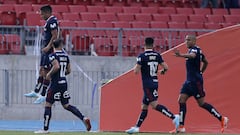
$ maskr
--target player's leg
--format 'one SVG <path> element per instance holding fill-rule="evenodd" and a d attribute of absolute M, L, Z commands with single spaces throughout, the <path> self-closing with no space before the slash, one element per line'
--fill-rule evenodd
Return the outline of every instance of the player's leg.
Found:
<path fill-rule="evenodd" d="M 43 67 L 42 75 L 43 77 L 42 88 L 41 95 L 40 93 L 38 97 L 34 102 L 35 104 L 39 104 L 45 101 L 46 99 L 46 92 L 48 87 L 50 83 L 50 81 L 45 79 L 47 74 L 51 68 L 50 66 L 49 59 L 48 55 L 50 54 L 43 54 L 43 56 L 41 64 Z"/>
<path fill-rule="evenodd" d="M 217 109 L 210 104 L 204 101 L 204 97 L 200 97 L 202 98 L 197 99 L 198 105 L 202 108 L 206 110 L 220 121 L 221 125 L 221 132 L 224 132 L 224 129 L 227 128 L 228 118 L 221 115 L 217 110 Z"/>
<path fill-rule="evenodd" d="M 61 95 L 61 103 L 64 108 L 65 109 L 71 112 L 80 119 L 82 120 L 86 127 L 86 130 L 89 131 L 91 130 L 91 124 L 90 119 L 83 115 L 78 108 L 74 106 L 69 104 L 70 95 L 69 95 L 68 91 L 64 91 Z"/>
<path fill-rule="evenodd" d="M 25 94 L 24 95 L 24 96 L 29 97 L 38 97 L 38 94 L 42 87 L 44 78 L 44 69 L 41 65 L 40 67 L 38 80 L 37 78 L 37 84 L 35 86 L 34 90 L 29 93 Z"/>
<path fill-rule="evenodd" d="M 188 98 L 189 100 L 190 95 L 192 95 L 190 88 L 190 84 L 189 82 L 185 82 L 182 87 L 180 93 L 180 94 L 178 98 L 179 110 L 179 125 L 180 123 L 178 130 L 178 131 L 173 130 L 169 132 L 171 133 L 178 132 L 182 133 L 186 132 L 186 130 L 184 126 L 185 122 L 185 119 L 187 111 L 187 105 L 186 105 Z"/>
<path fill-rule="evenodd" d="M 223 117 L 212 105 L 206 102 L 205 101 L 205 93 L 203 87 L 203 81 L 199 81 L 196 83 L 197 84 L 193 86 L 196 92 L 194 95 L 194 96 L 197 101 L 198 105 L 202 108 L 206 110 L 215 117 L 221 122 L 221 128 L 222 126 L 221 130 L 223 133 L 225 127 L 226 128 L 227 126 L 228 119 L 227 117 Z"/>
<path fill-rule="evenodd" d="M 141 112 L 138 118 L 136 125 L 125 131 L 125 132 L 130 134 L 134 133 L 138 133 L 139 131 L 139 129 L 144 121 L 148 114 L 148 103 L 146 104 L 143 103 L 141 106 Z"/>
<path fill-rule="evenodd" d="M 52 87 L 50 87 L 47 94 L 45 106 L 44 117 L 44 123 L 43 130 L 40 130 L 33 132 L 36 133 L 42 134 L 46 133 L 50 133 L 48 132 L 49 126 L 49 124 L 51 119 L 52 113 L 51 108 L 52 110 L 52 104 L 54 104 L 55 100 L 59 100 L 57 98 L 59 97 L 60 99 L 60 96 L 57 96 L 59 92 L 55 93 L 53 89 L 50 88 Z"/>

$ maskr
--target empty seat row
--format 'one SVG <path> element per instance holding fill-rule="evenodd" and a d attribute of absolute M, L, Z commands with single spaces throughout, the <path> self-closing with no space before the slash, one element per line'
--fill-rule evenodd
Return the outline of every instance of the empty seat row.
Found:
<path fill-rule="evenodd" d="M 185 1 L 179 0 L 160 0 L 162 1 L 156 0 L 0 0 L 0 3 L 3 4 L 48 4 L 57 5 L 61 4 L 68 5 L 95 5 L 114 6 L 165 6 L 184 7 L 200 7 L 200 0 L 183 0 Z"/>
<path fill-rule="evenodd" d="M 175 14 L 223 14 L 238 14 L 240 13 L 239 9 L 233 9 L 213 8 L 214 9 L 208 8 L 184 8 L 176 7 L 178 8 L 172 7 L 143 7 L 125 6 L 121 7 L 109 6 L 100 6 L 86 5 L 88 6 L 82 5 L 51 5 L 53 9 L 53 12 L 65 13 L 66 12 L 78 12 L 76 13 L 83 12 L 93 12 L 97 13 L 101 12 L 120 13 L 120 12 L 127 13 L 156 13 Z M 39 10 L 42 5 L 40 4 L 4 4 L 0 6 L 0 11 L 14 11 L 18 14 L 22 12 L 40 11 Z"/>

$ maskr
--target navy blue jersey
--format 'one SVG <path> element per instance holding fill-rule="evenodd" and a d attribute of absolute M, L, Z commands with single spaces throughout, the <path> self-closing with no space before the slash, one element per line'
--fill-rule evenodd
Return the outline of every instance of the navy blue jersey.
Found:
<path fill-rule="evenodd" d="M 196 55 L 196 57 L 194 58 L 187 58 L 186 61 L 187 77 L 187 81 L 195 82 L 198 81 L 202 80 L 202 74 L 200 73 L 201 63 L 202 59 L 205 57 L 202 52 L 200 48 L 197 46 L 195 46 L 191 48 L 188 51 L 188 53 L 195 53 Z"/>
<path fill-rule="evenodd" d="M 57 29 L 58 29 L 58 22 L 56 17 L 54 16 L 50 16 L 47 20 L 44 26 L 44 30 L 43 37 L 44 37 L 43 39 L 43 43 L 44 47 L 46 47 L 51 39 L 52 37 L 51 31 Z"/>
<path fill-rule="evenodd" d="M 55 73 L 51 76 L 51 86 L 57 86 L 59 84 L 63 84 L 67 83 L 66 76 L 66 70 L 69 63 L 70 63 L 68 55 L 65 51 L 61 50 L 62 51 L 57 51 L 51 54 L 49 57 L 50 62 L 54 61 L 52 60 L 57 60 L 59 63 L 60 69 Z"/>
<path fill-rule="evenodd" d="M 138 56 L 137 60 L 137 64 L 141 65 L 141 71 L 143 86 L 145 88 L 149 88 L 158 87 L 158 75 L 157 77 L 158 69 L 158 65 L 164 62 L 161 55 L 160 54 L 156 52 L 151 50 L 148 50 Z"/>

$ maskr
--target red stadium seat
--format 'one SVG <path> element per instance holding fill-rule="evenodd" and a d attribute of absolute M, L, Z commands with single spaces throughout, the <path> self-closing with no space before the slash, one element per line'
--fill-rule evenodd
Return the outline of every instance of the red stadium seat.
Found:
<path fill-rule="evenodd" d="M 147 22 L 142 22 L 144 21 L 139 22 L 137 21 L 133 21 L 135 22 L 131 22 L 132 29 L 133 28 L 149 28 L 149 23 Z"/>
<path fill-rule="evenodd" d="M 114 6 L 105 6 L 105 12 L 110 13 L 122 13 L 123 11 L 121 6 L 116 6 L 118 7 Z"/>
<path fill-rule="evenodd" d="M 32 12 L 32 6 L 29 4 L 19 5 L 21 4 L 15 4 L 14 7 L 15 13 L 16 11 L 16 16 L 18 20 L 18 24 L 23 25 L 24 24 L 24 20 L 26 17 L 26 12 Z"/>
<path fill-rule="evenodd" d="M 129 43 L 129 39 L 127 38 L 122 38 L 121 42 L 122 40 L 122 49 L 121 47 L 122 51 L 122 56 L 132 56 L 132 49 Z M 118 52 L 119 44 L 119 39 L 117 38 L 111 38 L 111 42 L 114 47 L 114 50 L 118 53 L 119 53 L 121 52 Z"/>
<path fill-rule="evenodd" d="M 213 30 L 217 29 L 220 29 L 221 28 L 221 24 L 211 23 L 204 23 L 205 28 L 208 29 L 215 29 Z"/>
<path fill-rule="evenodd" d="M 109 13 L 98 13 L 99 17 L 99 20 L 102 21 L 117 21 L 118 20 L 116 15 L 117 14 L 113 13 L 107 12 Z"/>
<path fill-rule="evenodd" d="M 83 54 L 85 55 L 89 53 L 90 52 L 90 48 L 89 48 L 91 41 L 90 43 L 90 38 L 87 36 L 77 35 L 73 35 L 72 40 L 73 47 L 72 52 L 74 54 L 79 54 L 79 55 Z"/>
<path fill-rule="evenodd" d="M 153 28 L 169 28 L 168 25 L 168 23 L 167 22 L 157 21 L 153 21 L 151 22 L 150 23 L 150 27 Z"/>
<path fill-rule="evenodd" d="M 55 12 L 64 13 L 69 12 L 68 5 L 51 5 L 53 12 Z"/>
<path fill-rule="evenodd" d="M 38 0 L 38 4 L 43 5 L 47 4 L 52 5 L 56 4 L 55 3 L 55 0 Z"/>
<path fill-rule="evenodd" d="M 73 4 L 76 5 L 83 5 L 87 6 L 88 5 L 92 5 L 92 4 L 91 0 L 73 0 Z"/>
<path fill-rule="evenodd" d="M 194 8 L 176 8 L 177 15 L 178 14 L 186 14 L 184 15 L 194 14 L 193 9 Z"/>
<path fill-rule="evenodd" d="M 224 21 L 223 15 L 209 15 L 205 16 L 207 17 L 207 19 L 208 22 L 217 23 L 223 23 Z"/>
<path fill-rule="evenodd" d="M 115 6 L 113 7 L 118 6 L 122 6 L 120 7 L 125 6 L 129 6 L 129 0 L 109 0 L 109 5 L 111 6 Z"/>
<path fill-rule="evenodd" d="M 131 26 L 129 22 L 127 21 L 116 21 L 118 22 L 113 22 L 114 29 L 115 28 L 131 28 Z"/>
<path fill-rule="evenodd" d="M 18 0 L 18 4 L 24 4 L 22 5 L 29 4 L 38 4 L 38 1 L 40 0 Z"/>
<path fill-rule="evenodd" d="M 32 10 L 35 12 L 40 12 L 40 7 L 41 9 L 42 5 L 36 4 L 32 4 Z"/>
<path fill-rule="evenodd" d="M 0 22 L 1 20 L 0 24 L 3 25 L 17 25 L 17 21 L 16 12 L 10 11 L 1 11 L 0 14 Z"/>
<path fill-rule="evenodd" d="M 240 23 L 240 15 L 224 15 L 225 24 L 226 23 L 236 23 L 234 24 Z"/>
<path fill-rule="evenodd" d="M 92 5 L 97 6 L 108 6 L 109 4 L 109 0 L 90 0 L 92 1 Z"/>
<path fill-rule="evenodd" d="M 186 24 L 183 22 L 168 22 L 169 28 L 178 29 L 185 29 L 186 28 Z"/>
<path fill-rule="evenodd" d="M 99 22 L 95 22 L 96 29 L 97 28 L 113 28 L 113 26 L 112 22 L 108 22 L 98 21 Z"/>
<path fill-rule="evenodd" d="M 159 13 L 162 14 L 176 14 L 176 11 L 175 7 L 159 7 Z"/>
<path fill-rule="evenodd" d="M 96 6 L 88 5 L 87 7 L 86 5 L 87 11 L 88 12 L 96 13 L 105 12 L 105 10 L 104 6 Z"/>
<path fill-rule="evenodd" d="M 229 10 L 229 14 L 232 15 L 240 15 L 240 9 L 238 8 L 230 8 Z"/>
<path fill-rule="evenodd" d="M 165 1 L 164 4 L 166 7 L 182 7 L 183 5 L 182 0 L 163 0 Z"/>
<path fill-rule="evenodd" d="M 215 15 L 228 15 L 229 13 L 228 9 L 217 8 L 213 8 L 212 10 L 212 14 Z"/>
<path fill-rule="evenodd" d="M 140 7 L 141 13 L 144 13 L 147 14 L 145 13 L 149 14 L 153 14 L 158 13 L 158 7 Z"/>
<path fill-rule="evenodd" d="M 132 7 L 122 7 L 123 11 L 123 13 L 140 13 L 140 7 L 135 6 L 137 7 L 134 6 Z"/>
<path fill-rule="evenodd" d="M 69 9 L 69 12 L 73 13 L 77 12 L 75 13 L 83 12 L 87 12 L 86 6 L 84 5 L 68 5 Z"/>
<path fill-rule="evenodd" d="M 68 12 L 66 13 L 62 13 L 62 16 L 63 20 L 77 21 L 81 20 L 80 19 L 80 17 L 79 13 L 75 12 L 72 13 Z"/>
<path fill-rule="evenodd" d="M 204 29 L 204 23 L 200 22 L 187 22 L 186 24 L 188 29 Z"/>
<path fill-rule="evenodd" d="M 145 6 L 145 1 L 143 0 L 130 0 L 129 5 L 129 6 L 133 7 L 134 6 L 140 7 Z"/>
<path fill-rule="evenodd" d="M 154 21 L 159 21 L 166 22 L 170 21 L 170 18 L 168 14 L 152 14 L 153 20 Z"/>
<path fill-rule="evenodd" d="M 135 14 L 135 20 L 138 21 L 143 21 L 148 22 L 152 21 L 152 17 L 151 14 L 147 13 L 139 13 Z"/>
<path fill-rule="evenodd" d="M 26 15 L 26 25 L 29 26 L 41 26 L 40 19 L 41 21 L 41 18 L 39 14 L 36 14 L 36 12 L 27 12 Z"/>
<path fill-rule="evenodd" d="M 24 50 L 22 45 L 21 47 L 21 40 L 19 35 L 15 34 L 4 34 L 4 44 L 9 47 L 9 53 L 12 54 L 24 54 L 25 52 L 25 48 Z"/>
<path fill-rule="evenodd" d="M 205 15 L 197 14 L 193 14 L 195 15 L 189 15 L 189 21 L 194 22 L 203 22 L 201 23 L 207 22 L 207 19 Z"/>
<path fill-rule="evenodd" d="M 200 6 L 199 1 L 197 0 L 184 0 L 183 5 L 183 7 L 192 8 L 199 8 Z"/>
<path fill-rule="evenodd" d="M 129 13 L 118 13 L 117 16 L 119 21 L 130 21 L 128 22 L 133 21 L 135 20 L 134 15 L 135 14 Z"/>
<path fill-rule="evenodd" d="M 96 52 L 98 55 L 99 56 L 114 56 L 115 54 L 113 44 L 112 46 L 110 38 L 93 38 L 93 44 L 95 48 Z"/>
<path fill-rule="evenodd" d="M 55 3 L 58 5 L 73 5 L 73 0 L 55 0 Z"/>
<path fill-rule="evenodd" d="M 99 19 L 97 13 L 85 12 L 81 12 L 80 14 L 81 20 L 86 21 L 99 21 Z"/>
<path fill-rule="evenodd" d="M 211 9 L 209 8 L 193 8 L 194 12 L 194 14 L 208 15 L 212 14 L 211 11 Z"/>
<path fill-rule="evenodd" d="M 3 4 L 1 5 L 0 6 L 0 11 L 10 11 L 14 12 L 14 5 L 12 4 Z"/>
<path fill-rule="evenodd" d="M 188 20 L 188 16 L 184 14 L 171 14 L 170 17 L 172 22 L 187 22 Z"/>
<path fill-rule="evenodd" d="M 76 21 L 77 27 L 86 28 L 84 27 L 91 28 L 96 27 L 94 23 L 91 21 Z"/>
<path fill-rule="evenodd" d="M 8 4 L 18 4 L 18 0 L 1 0 L 1 4 L 5 4 L 3 5 Z"/>
<path fill-rule="evenodd" d="M 164 3 L 163 1 L 159 1 L 159 0 L 158 1 L 154 0 L 145 0 L 145 5 L 148 7 L 163 7 L 164 6 L 163 2 Z"/>

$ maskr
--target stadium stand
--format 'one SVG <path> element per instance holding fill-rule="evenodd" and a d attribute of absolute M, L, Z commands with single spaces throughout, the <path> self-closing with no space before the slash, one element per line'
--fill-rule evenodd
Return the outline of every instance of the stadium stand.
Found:
<path fill-rule="evenodd" d="M 240 10 L 236 9 L 208 8 L 200 8 L 200 0 L 164 0 L 160 1 L 152 0 L 88 0 L 90 1 L 82 0 L 33 0 L 29 1 L 25 0 L 1 0 L 2 5 L 0 7 L 1 13 L 1 25 L 15 25 L 38 26 L 42 26 L 45 22 L 40 18 L 39 9 L 43 4 L 51 4 L 53 8 L 53 13 L 60 21 L 60 27 L 71 27 L 78 28 L 82 30 L 76 30 L 75 35 L 72 39 L 79 35 L 89 36 L 89 38 L 104 37 L 119 37 L 119 31 L 109 30 L 102 30 L 105 28 L 133 28 L 133 30 L 123 30 L 122 33 L 125 38 L 129 38 L 135 36 L 147 36 L 160 37 L 164 34 L 167 35 L 165 31 L 161 32 L 152 30 L 145 30 L 145 28 L 164 29 L 170 28 L 173 30 L 177 31 L 179 37 L 179 29 L 215 29 L 229 26 L 240 23 L 239 14 Z M 64 28 L 63 31 L 63 35 L 70 34 L 75 30 L 68 31 Z M 95 30 L 86 30 L 89 28 L 102 28 Z M 176 35 L 174 31 L 170 34 Z M 143 28 L 144 30 L 138 30 Z"/>

